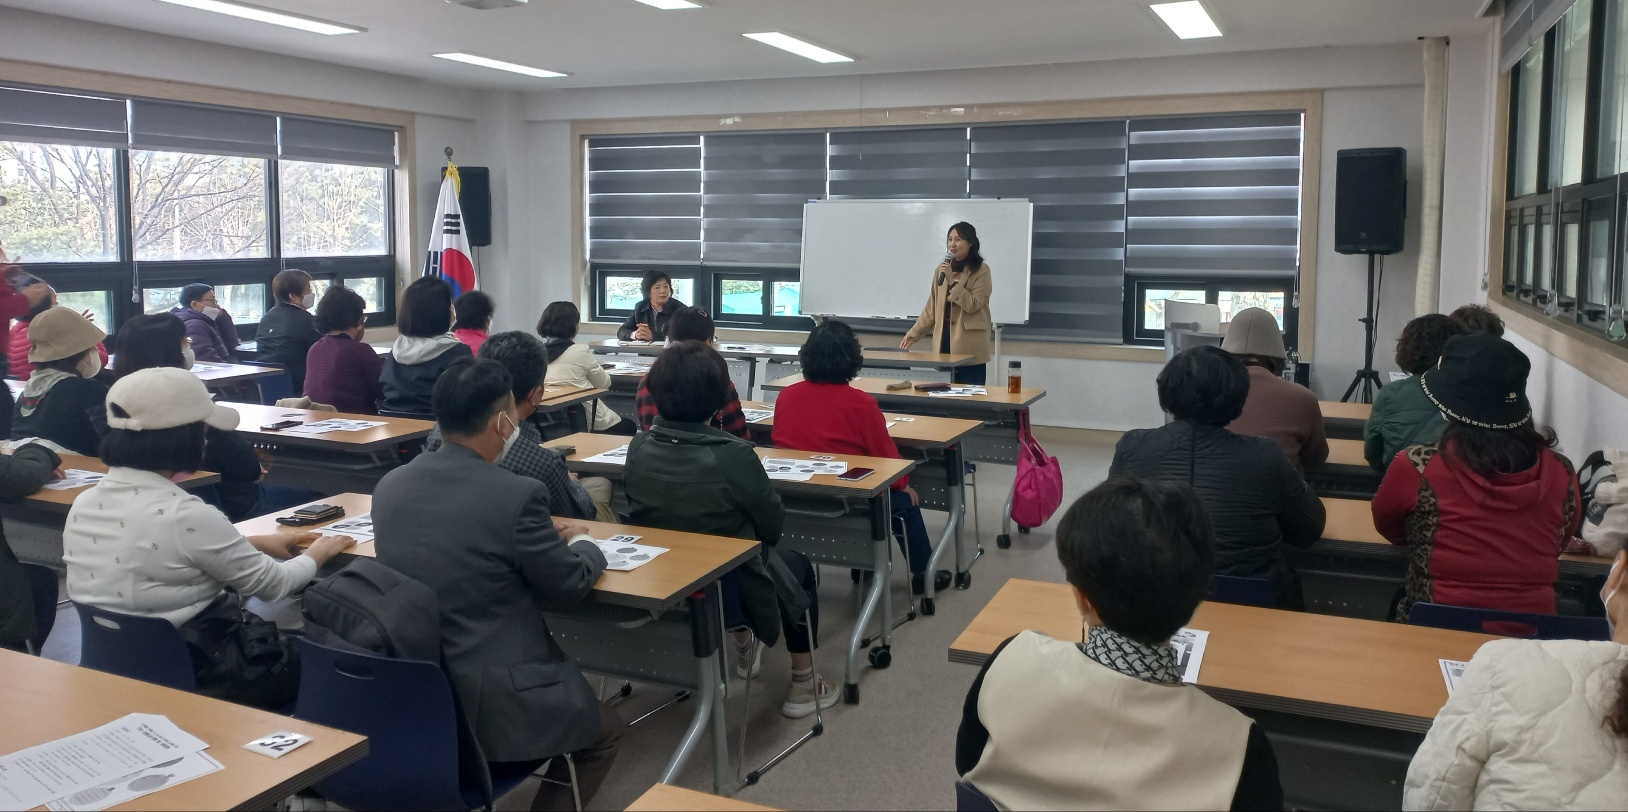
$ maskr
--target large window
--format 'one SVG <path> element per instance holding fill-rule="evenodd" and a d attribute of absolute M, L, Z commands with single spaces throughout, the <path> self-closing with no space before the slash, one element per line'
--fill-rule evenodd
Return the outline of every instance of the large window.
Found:
<path fill-rule="evenodd" d="M 110 262 L 119 259 L 117 199 L 117 151 L 104 148 L 0 141 L 0 192 L 10 203 L 0 209 L 0 240 L 13 260 L 28 262 Z"/>
<path fill-rule="evenodd" d="M 259 258 L 267 256 L 267 226 L 266 161 L 227 156 L 137 150 L 129 152 L 134 255 L 138 262 Z"/>
<path fill-rule="evenodd" d="M 279 166 L 279 198 L 283 255 L 287 257 L 364 256 L 389 253 L 389 171 L 381 168 L 289 161 L 280 161 Z"/>

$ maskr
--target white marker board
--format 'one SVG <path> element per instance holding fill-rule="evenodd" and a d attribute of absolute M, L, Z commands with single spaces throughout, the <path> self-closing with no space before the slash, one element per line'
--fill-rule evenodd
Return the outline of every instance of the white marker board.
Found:
<path fill-rule="evenodd" d="M 848 199 L 805 203 L 801 276 L 801 301 L 803 313 L 853 317 L 916 318 L 929 297 L 936 267 L 942 262 L 949 227 L 965 220 L 977 229 L 982 254 L 992 273 L 991 313 L 996 324 L 1020 324 L 1028 322 L 1032 205 L 1027 199 L 864 200 Z"/>

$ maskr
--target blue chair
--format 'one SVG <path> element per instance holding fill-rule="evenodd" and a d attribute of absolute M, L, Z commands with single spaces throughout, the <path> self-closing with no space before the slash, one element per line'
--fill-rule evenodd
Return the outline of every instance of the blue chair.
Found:
<path fill-rule="evenodd" d="M 313 786 L 325 799 L 352 810 L 422 810 L 490 808 L 493 801 L 521 784 L 547 761 L 487 765 L 460 717 L 453 690 L 439 664 L 342 651 L 301 638 L 301 676 L 296 718 L 368 736 L 368 756 Z"/>
<path fill-rule="evenodd" d="M 993 801 L 983 794 L 971 783 L 963 779 L 956 781 L 956 806 L 957 812 L 999 812 Z"/>
<path fill-rule="evenodd" d="M 275 405 L 276 401 L 287 398 L 297 397 L 298 393 L 294 392 L 291 376 L 282 365 L 255 361 L 241 361 L 242 365 L 281 370 L 281 374 L 254 379 L 259 389 L 262 405 Z"/>
<path fill-rule="evenodd" d="M 23 563 L 22 567 L 30 587 L 36 620 L 36 635 L 27 642 L 27 652 L 38 656 L 56 621 L 56 605 L 59 593 L 57 572 L 40 564 Z"/>
<path fill-rule="evenodd" d="M 1545 640 L 1568 639 L 1604 641 L 1611 638 L 1608 623 L 1604 617 L 1559 616 L 1455 606 L 1431 603 L 1414 603 L 1409 611 L 1408 624 L 1413 625 L 1490 634 L 1508 637 Z"/>
<path fill-rule="evenodd" d="M 74 603 L 81 629 L 81 666 L 185 691 L 195 691 L 196 683 L 190 653 L 176 628 L 165 619 L 130 616 Z"/>
<path fill-rule="evenodd" d="M 1219 575 L 1213 575 L 1211 587 L 1208 599 L 1212 601 L 1272 608 L 1277 605 L 1276 588 L 1272 582 L 1263 578 L 1240 577 Z"/>

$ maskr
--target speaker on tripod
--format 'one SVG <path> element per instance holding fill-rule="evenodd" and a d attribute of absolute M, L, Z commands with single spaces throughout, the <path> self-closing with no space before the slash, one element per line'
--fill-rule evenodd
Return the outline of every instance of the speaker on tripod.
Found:
<path fill-rule="evenodd" d="M 1371 403 L 1375 392 L 1383 385 L 1373 366 L 1377 327 L 1378 288 L 1376 284 L 1376 256 L 1399 253 L 1403 248 L 1406 207 L 1406 151 L 1401 147 L 1340 150 L 1337 154 L 1335 217 L 1335 251 L 1344 254 L 1366 254 L 1368 258 L 1367 295 L 1365 317 L 1360 319 L 1365 331 L 1364 363 L 1340 400 L 1349 401 L 1360 391 L 1360 402 Z"/>

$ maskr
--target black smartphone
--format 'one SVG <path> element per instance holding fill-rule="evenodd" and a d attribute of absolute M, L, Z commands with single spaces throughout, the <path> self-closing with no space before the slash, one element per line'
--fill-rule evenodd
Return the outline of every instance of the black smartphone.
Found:
<path fill-rule="evenodd" d="M 288 517 L 281 517 L 276 520 L 279 524 L 289 526 L 306 526 L 327 521 L 344 515 L 344 509 L 340 506 L 324 504 L 319 504 L 301 508 Z"/>
<path fill-rule="evenodd" d="M 557 453 L 563 457 L 568 458 L 576 453 L 576 448 L 570 445 L 562 444 L 561 445 L 547 446 L 548 449 Z"/>
<path fill-rule="evenodd" d="M 837 475 L 838 479 L 844 481 L 857 481 L 865 478 L 874 473 L 874 469 L 865 467 L 851 468 L 841 474 Z"/>
<path fill-rule="evenodd" d="M 275 431 L 296 426 L 301 425 L 301 422 L 296 420 L 285 420 L 270 424 L 261 425 L 259 430 L 266 431 Z"/>

